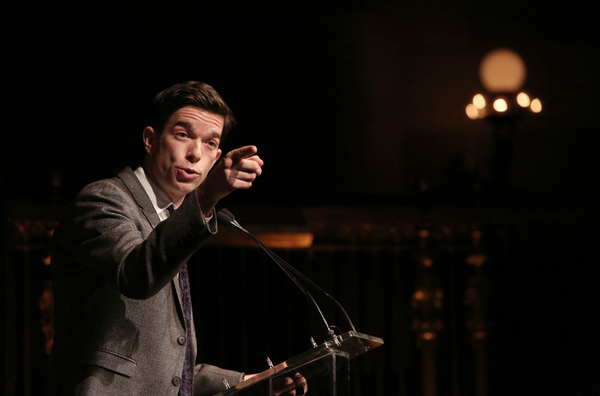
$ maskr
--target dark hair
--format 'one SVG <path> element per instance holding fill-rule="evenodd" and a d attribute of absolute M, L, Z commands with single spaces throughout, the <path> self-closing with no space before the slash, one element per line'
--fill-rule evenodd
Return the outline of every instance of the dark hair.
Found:
<path fill-rule="evenodd" d="M 168 119 L 178 110 L 184 107 L 189 106 L 199 108 L 224 117 L 224 125 L 222 135 L 223 139 L 233 126 L 235 122 L 232 111 L 219 94 L 212 86 L 202 82 L 192 81 L 182 83 L 176 84 L 164 90 L 157 94 L 154 100 L 152 126 L 159 135 L 162 134 Z"/>

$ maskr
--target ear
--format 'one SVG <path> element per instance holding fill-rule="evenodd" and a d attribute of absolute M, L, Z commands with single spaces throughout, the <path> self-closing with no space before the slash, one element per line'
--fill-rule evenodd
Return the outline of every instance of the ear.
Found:
<path fill-rule="evenodd" d="M 144 129 L 143 134 L 143 136 L 144 146 L 147 154 L 151 154 L 152 150 L 157 144 L 157 135 L 152 127 L 148 126 Z"/>

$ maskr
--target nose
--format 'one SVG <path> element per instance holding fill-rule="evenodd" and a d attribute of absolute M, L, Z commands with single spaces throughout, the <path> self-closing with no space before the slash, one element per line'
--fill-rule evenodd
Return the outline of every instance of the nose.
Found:
<path fill-rule="evenodd" d="M 189 145 L 188 148 L 187 157 L 186 155 L 187 160 L 193 163 L 197 162 L 201 159 L 202 155 L 201 145 L 199 141 L 192 140 Z"/>

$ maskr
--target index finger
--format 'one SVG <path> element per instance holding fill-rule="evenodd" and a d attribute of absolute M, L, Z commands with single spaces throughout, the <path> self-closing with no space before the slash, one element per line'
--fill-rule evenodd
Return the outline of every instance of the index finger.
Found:
<path fill-rule="evenodd" d="M 228 154 L 229 157 L 235 160 L 239 160 L 247 158 L 257 153 L 258 150 L 256 146 L 252 145 L 248 145 L 250 146 L 246 146 L 230 151 Z"/>

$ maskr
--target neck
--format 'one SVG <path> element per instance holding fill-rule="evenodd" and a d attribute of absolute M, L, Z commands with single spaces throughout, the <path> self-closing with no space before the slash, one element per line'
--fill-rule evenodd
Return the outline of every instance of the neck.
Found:
<path fill-rule="evenodd" d="M 157 186 L 166 196 L 168 198 L 172 201 L 176 209 L 179 207 L 183 201 L 184 197 L 180 199 L 175 199 L 168 191 L 164 189 L 155 176 L 151 166 L 150 167 L 148 161 L 144 161 L 142 167 L 145 173 L 149 180 L 151 180 L 153 184 Z"/>

